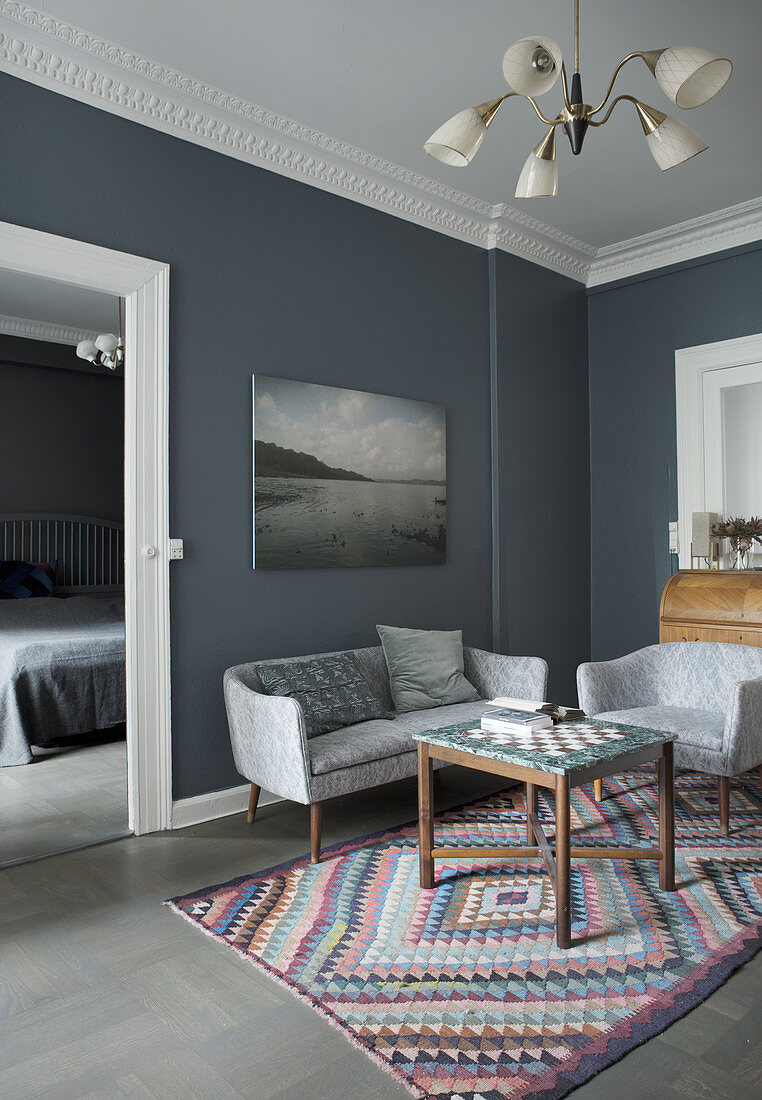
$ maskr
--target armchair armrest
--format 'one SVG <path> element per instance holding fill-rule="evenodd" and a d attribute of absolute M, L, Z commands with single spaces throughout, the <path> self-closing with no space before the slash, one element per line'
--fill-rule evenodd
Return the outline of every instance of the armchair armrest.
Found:
<path fill-rule="evenodd" d="M 256 691 L 237 677 L 235 668 L 225 671 L 223 685 L 233 755 L 238 772 L 250 781 L 283 798 L 307 804 L 311 803 L 310 767 L 303 713 L 300 704 L 292 698 L 266 695 Z"/>
<path fill-rule="evenodd" d="M 655 689 L 652 664 L 653 660 L 650 650 L 659 647 L 649 647 L 609 661 L 583 663 L 577 669 L 577 680 L 579 705 L 589 716 L 603 712 L 628 709 L 652 704 L 658 701 L 658 693 Z"/>
<path fill-rule="evenodd" d="M 514 656 L 494 653 L 470 647 L 464 647 L 464 674 L 477 690 L 482 698 L 493 698 L 500 695 L 531 700 L 544 701 L 547 686 L 548 666 L 544 659 L 535 657 Z"/>
<path fill-rule="evenodd" d="M 736 775 L 762 764 L 762 678 L 737 682 L 735 687 L 732 702 L 727 715 L 723 741 L 723 751 L 726 755 L 729 771 Z"/>

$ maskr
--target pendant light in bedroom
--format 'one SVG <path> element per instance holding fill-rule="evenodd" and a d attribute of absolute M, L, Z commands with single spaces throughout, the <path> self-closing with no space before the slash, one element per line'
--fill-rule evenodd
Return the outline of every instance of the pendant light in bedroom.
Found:
<path fill-rule="evenodd" d="M 80 342 L 76 348 L 77 356 L 97 366 L 102 366 L 112 371 L 123 365 L 124 359 L 124 343 L 122 333 L 122 299 L 118 298 L 118 335 L 111 333 L 101 333 L 93 340 L 87 339 Z"/>

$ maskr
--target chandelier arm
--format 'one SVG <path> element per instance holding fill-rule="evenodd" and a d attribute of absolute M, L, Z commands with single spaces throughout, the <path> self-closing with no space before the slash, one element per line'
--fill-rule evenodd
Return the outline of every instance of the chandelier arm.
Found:
<path fill-rule="evenodd" d="M 628 101 L 637 106 L 638 102 L 635 97 L 628 94 L 622 94 L 614 99 L 604 117 L 597 121 L 590 119 L 588 123 L 592 126 L 602 126 L 607 122 L 617 104 L 622 101 Z"/>
<path fill-rule="evenodd" d="M 530 96 L 525 96 L 525 97 L 533 107 L 536 113 L 543 123 L 552 127 L 561 124 L 562 120 L 560 117 L 552 120 L 544 116 L 534 98 Z"/>
<path fill-rule="evenodd" d="M 591 116 L 601 111 L 606 104 L 610 96 L 619 73 L 624 65 L 631 60 L 637 57 L 645 59 L 643 51 L 634 51 L 623 58 L 616 67 L 613 73 L 604 97 L 600 104 L 591 112 Z"/>
<path fill-rule="evenodd" d="M 565 68 L 565 63 L 562 62 L 561 69 L 561 75 L 562 87 L 564 102 L 567 110 L 571 111 L 571 105 L 569 97 L 569 93 L 566 69 Z"/>

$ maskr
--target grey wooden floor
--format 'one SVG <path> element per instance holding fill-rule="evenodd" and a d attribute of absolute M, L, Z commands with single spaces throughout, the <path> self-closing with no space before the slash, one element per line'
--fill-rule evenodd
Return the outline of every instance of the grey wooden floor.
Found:
<path fill-rule="evenodd" d="M 128 826 L 125 741 L 117 741 L 100 744 L 90 744 L 63 750 L 48 750 L 28 765 L 0 768 L 0 865 L 21 858 L 27 859 L 73 848 L 127 832 Z"/>
<path fill-rule="evenodd" d="M 0 871 L 0 1096 L 13 1100 L 29 1098 L 255 1098 L 288 1097 L 300 1100 L 389 1100 L 410 1094 L 303 1003 L 160 904 L 166 898 L 250 872 L 305 852 L 308 820 L 304 808 L 282 803 L 262 808 L 254 825 L 247 826 L 243 814 L 177 832 L 127 839 L 87 850 Z M 694 1012 L 577 1090 L 579 1100 L 697 1097 L 758 1100 L 762 1092 L 762 956 L 757 956 Z M 325 807 L 325 843 L 329 844 L 415 817 L 415 785 L 412 780 L 337 800 Z M 452 768 L 441 773 L 436 796 L 440 808 L 495 789 L 493 778 Z"/>

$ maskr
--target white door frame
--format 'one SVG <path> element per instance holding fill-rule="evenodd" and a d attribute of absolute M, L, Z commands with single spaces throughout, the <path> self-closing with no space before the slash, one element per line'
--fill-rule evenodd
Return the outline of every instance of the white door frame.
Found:
<path fill-rule="evenodd" d="M 706 372 L 742 366 L 762 361 L 762 333 L 751 336 L 676 350 L 675 355 L 676 385 L 679 550 L 679 566 L 683 569 L 691 569 L 691 541 L 692 513 L 707 511 L 705 504 L 704 401 L 704 376 Z"/>
<path fill-rule="evenodd" d="M 0 222 L 0 267 L 120 296 L 125 299 L 125 604 L 126 637 L 128 796 L 130 827 L 137 835 L 171 827 L 171 776 L 168 481 L 168 265 L 94 245 Z"/>

